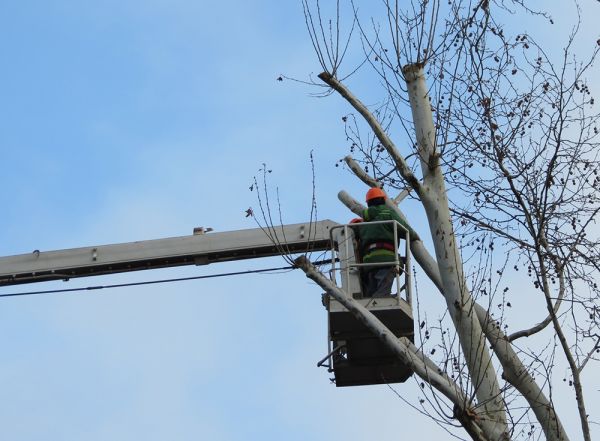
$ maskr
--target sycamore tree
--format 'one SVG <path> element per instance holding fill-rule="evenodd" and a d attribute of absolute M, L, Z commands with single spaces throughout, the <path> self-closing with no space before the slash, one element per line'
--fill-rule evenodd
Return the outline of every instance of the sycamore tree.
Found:
<path fill-rule="evenodd" d="M 349 111 L 343 118 L 350 154 L 344 158 L 345 166 L 368 186 L 380 186 L 393 196 L 388 202 L 412 226 L 411 249 L 420 273 L 433 281 L 447 312 L 437 327 L 427 323 L 415 343 L 394 336 L 374 316 L 334 284 L 303 256 L 295 264 L 332 296 L 341 302 L 371 329 L 414 371 L 430 400 L 432 417 L 442 424 L 462 426 L 469 437 L 476 440 L 501 440 L 527 438 L 558 440 L 590 438 L 591 411 L 587 409 L 581 371 L 592 369 L 600 349 L 599 256 L 597 218 L 599 204 L 598 117 L 590 84 L 600 41 L 579 38 L 581 19 L 578 3 L 567 3 L 576 19 L 561 45 L 546 45 L 525 28 L 553 30 L 554 16 L 521 0 L 443 1 L 302 1 L 307 28 L 322 72 L 309 82 L 324 96 L 332 95 L 347 101 Z M 567 404 L 578 410 L 580 431 L 567 434 L 553 396 L 553 384 L 562 379 L 571 386 Z M 401 202 L 406 195 L 420 203 L 428 221 L 428 229 L 411 224 L 411 213 L 405 213 Z M 524 312 L 510 306 L 516 297 L 531 299 L 538 309 Z M 364 207 L 343 190 L 339 199 L 358 215 Z M 511 318 L 520 315 L 531 323 L 522 329 L 508 333 Z M 442 348 L 435 355 L 428 348 Z"/>

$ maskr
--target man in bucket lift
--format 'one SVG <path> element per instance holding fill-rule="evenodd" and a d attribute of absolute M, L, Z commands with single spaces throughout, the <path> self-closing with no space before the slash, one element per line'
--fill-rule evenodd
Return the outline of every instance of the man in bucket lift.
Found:
<path fill-rule="evenodd" d="M 360 256 L 362 256 L 362 263 L 383 263 L 390 262 L 390 265 L 369 267 L 365 267 L 362 272 L 363 292 L 364 297 L 383 297 L 391 295 L 391 290 L 396 273 L 396 266 L 391 264 L 396 261 L 396 247 L 394 243 L 394 227 L 391 222 L 383 224 L 363 225 L 353 229 L 358 239 Z M 395 211 L 385 205 L 387 196 L 381 188 L 370 188 L 365 196 L 368 208 L 363 211 L 363 218 L 352 219 L 351 223 L 385 221 L 393 220 L 398 222 L 408 230 L 408 225 L 401 219 Z M 396 227 L 398 240 L 406 237 L 404 229 Z"/>

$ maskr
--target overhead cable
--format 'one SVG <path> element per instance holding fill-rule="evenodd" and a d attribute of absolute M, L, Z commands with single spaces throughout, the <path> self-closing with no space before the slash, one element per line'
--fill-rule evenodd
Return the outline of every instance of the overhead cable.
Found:
<path fill-rule="evenodd" d="M 38 295 L 88 291 L 118 288 L 167 283 L 195 280 L 241 275 L 259 273 L 263 273 L 286 270 L 293 270 L 298 268 L 292 265 L 280 267 L 241 271 L 206 275 L 185 277 L 164 279 L 145 281 L 132 282 L 116 284 L 90 286 L 86 287 L 46 290 L 32 291 L 12 293 L 4 293 L 0 294 L 0 298 L 7 297 L 12 297 Z M 326 263 L 331 263 L 331 260 L 313 262 L 314 265 L 320 265 Z"/>

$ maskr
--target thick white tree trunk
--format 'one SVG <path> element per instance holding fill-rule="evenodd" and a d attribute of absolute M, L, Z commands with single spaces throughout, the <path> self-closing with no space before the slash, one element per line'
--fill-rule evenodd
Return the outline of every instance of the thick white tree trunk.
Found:
<path fill-rule="evenodd" d="M 407 84 L 423 175 L 422 190 L 419 195 L 427 216 L 448 309 L 457 331 L 471 377 L 471 381 L 480 406 L 484 407 L 489 418 L 494 419 L 498 424 L 497 433 L 507 433 L 506 414 L 496 375 L 480 324 L 474 312 L 474 303 L 467 287 L 462 265 L 462 259 L 457 245 L 450 213 L 443 174 L 440 164 L 440 158 L 436 146 L 436 134 L 422 65 L 415 64 L 404 67 L 403 71 Z"/>

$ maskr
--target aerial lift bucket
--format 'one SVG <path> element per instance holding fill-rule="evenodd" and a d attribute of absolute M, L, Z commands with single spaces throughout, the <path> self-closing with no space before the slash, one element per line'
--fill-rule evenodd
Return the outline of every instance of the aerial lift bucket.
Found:
<path fill-rule="evenodd" d="M 330 276 L 336 283 L 341 282 L 341 288 L 371 312 L 397 337 L 406 337 L 413 341 L 414 337 L 414 324 L 411 305 L 410 255 L 408 231 L 405 231 L 406 244 L 404 256 L 398 256 L 398 239 L 395 246 L 397 258 L 396 262 L 381 264 L 365 264 L 357 262 L 356 243 L 353 229 L 360 228 L 361 224 L 351 224 L 332 228 L 333 259 L 334 265 Z M 325 366 L 333 373 L 336 386 L 340 387 L 404 382 L 412 375 L 412 371 L 398 359 L 394 353 L 362 323 L 339 302 L 330 296 L 324 295 L 324 304 L 328 313 L 328 355 L 318 363 Z M 360 269 L 372 265 L 381 265 L 396 269 L 395 284 L 392 294 L 384 297 L 363 297 L 360 275 Z M 398 238 L 397 230 L 404 227 L 394 221 L 383 221 L 394 224 L 395 237 Z M 339 267 L 334 266 L 337 260 Z"/>

